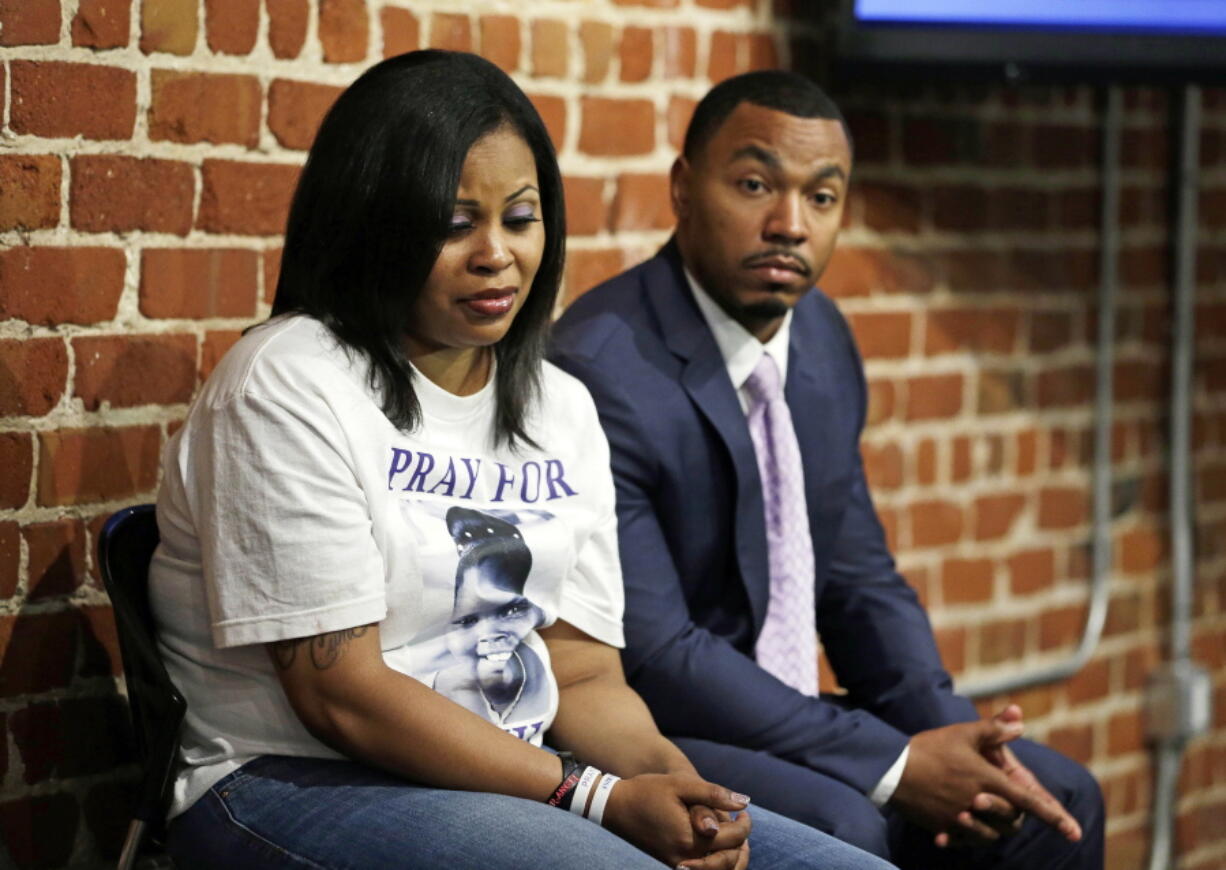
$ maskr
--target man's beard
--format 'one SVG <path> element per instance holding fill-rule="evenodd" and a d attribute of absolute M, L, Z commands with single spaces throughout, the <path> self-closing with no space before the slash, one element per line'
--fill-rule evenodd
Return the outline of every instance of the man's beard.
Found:
<path fill-rule="evenodd" d="M 740 311 L 744 319 L 759 322 L 775 320 L 783 317 L 790 311 L 789 306 L 781 299 L 769 298 L 764 300 L 752 302 L 740 306 Z"/>

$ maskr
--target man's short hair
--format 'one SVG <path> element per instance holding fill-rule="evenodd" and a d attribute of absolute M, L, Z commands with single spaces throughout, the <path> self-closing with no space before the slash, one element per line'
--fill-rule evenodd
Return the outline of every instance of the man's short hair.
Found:
<path fill-rule="evenodd" d="M 781 70 L 766 70 L 746 73 L 727 79 L 716 86 L 698 103 L 687 130 L 683 146 L 683 153 L 687 160 L 693 160 L 737 106 L 744 102 L 784 112 L 797 117 L 835 120 L 841 124 L 850 146 L 851 135 L 844 118 L 837 105 L 811 80 L 798 74 Z"/>

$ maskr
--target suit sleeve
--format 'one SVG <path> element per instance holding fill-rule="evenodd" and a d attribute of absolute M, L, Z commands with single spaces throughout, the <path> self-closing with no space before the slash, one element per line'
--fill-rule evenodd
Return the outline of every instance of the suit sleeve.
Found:
<path fill-rule="evenodd" d="M 867 795 L 905 748 L 907 736 L 864 711 L 847 710 L 826 701 L 801 695 L 759 667 L 753 659 L 691 620 L 679 577 L 652 499 L 657 460 L 637 418 L 636 407 L 612 376 L 587 358 L 555 354 L 555 362 L 582 380 L 593 394 L 611 449 L 611 461 L 616 487 L 619 542 L 626 593 L 626 669 L 632 685 L 644 697 L 664 734 L 699 738 L 764 751 L 836 778 Z"/>
<path fill-rule="evenodd" d="M 853 448 L 851 489 L 834 547 L 817 612 L 818 627 L 826 655 L 854 705 L 868 711 L 906 734 L 979 718 L 973 704 L 953 692 L 952 679 L 942 665 L 929 620 L 916 595 L 896 569 L 868 489 L 859 451 Z M 847 324 L 831 305 L 835 322 L 840 326 L 847 351 L 845 358 L 855 383 L 862 431 L 867 401 L 862 364 Z"/>

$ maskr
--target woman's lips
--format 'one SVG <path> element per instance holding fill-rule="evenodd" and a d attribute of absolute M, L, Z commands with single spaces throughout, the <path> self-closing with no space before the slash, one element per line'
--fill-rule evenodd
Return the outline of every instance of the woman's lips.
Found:
<path fill-rule="evenodd" d="M 462 299 L 460 303 L 476 314 L 486 317 L 497 317 L 508 313 L 513 306 L 517 288 L 507 287 L 484 291 Z"/>

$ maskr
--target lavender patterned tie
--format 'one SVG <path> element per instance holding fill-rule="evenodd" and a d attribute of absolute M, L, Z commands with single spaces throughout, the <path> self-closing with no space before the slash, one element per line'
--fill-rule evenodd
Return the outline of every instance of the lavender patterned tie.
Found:
<path fill-rule="evenodd" d="M 759 664 L 777 678 L 806 695 L 818 694 L 814 593 L 815 571 L 799 448 L 790 412 L 784 399 L 778 366 L 765 352 L 745 384 L 749 399 L 748 422 L 762 483 L 769 559 L 770 594 L 767 614 L 754 651 Z"/>

